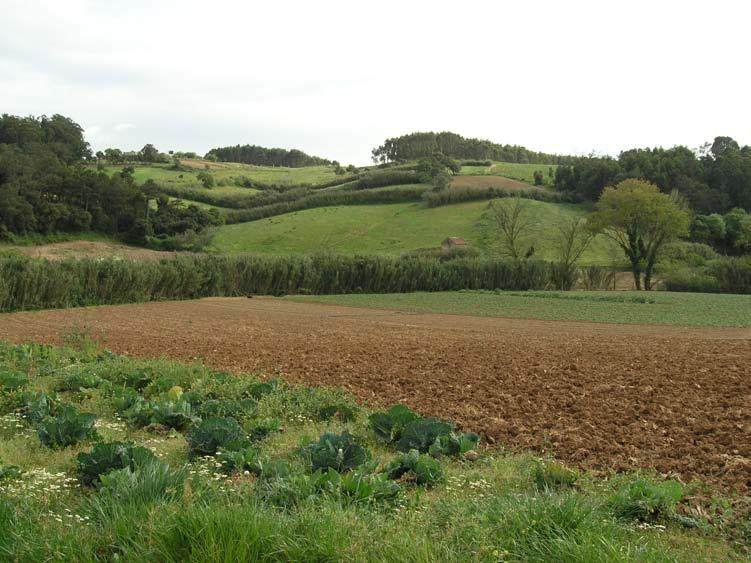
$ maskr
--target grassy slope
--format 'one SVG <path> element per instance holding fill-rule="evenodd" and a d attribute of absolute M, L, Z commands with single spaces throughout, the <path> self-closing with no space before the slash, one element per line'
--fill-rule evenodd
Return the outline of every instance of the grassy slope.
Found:
<path fill-rule="evenodd" d="M 268 167 L 253 166 L 234 163 L 211 164 L 210 172 L 216 182 L 233 178 L 246 177 L 256 181 L 269 184 L 288 185 L 306 183 L 315 184 L 329 181 L 337 177 L 332 166 L 322 166 L 298 168 Z M 139 185 L 150 179 L 160 185 L 175 189 L 205 189 L 195 175 L 203 170 L 199 167 L 191 167 L 184 171 L 171 170 L 169 165 L 161 164 L 135 165 L 134 179 Z M 214 195 L 250 195 L 258 192 L 258 190 L 237 185 L 220 186 L 216 185 L 209 190 Z M 105 166 L 105 171 L 110 174 L 118 173 L 124 166 Z M 209 208 L 208 204 L 198 203 L 200 207 Z M 193 202 L 188 198 L 184 198 L 187 204 Z"/>
<path fill-rule="evenodd" d="M 687 326 L 751 327 L 751 296 L 735 295 L 656 292 L 648 294 L 641 292 L 589 292 L 577 291 L 564 293 L 550 292 L 481 292 L 468 291 L 464 292 L 289 297 L 293 299 L 359 307 L 387 308 L 413 312 L 472 315 L 480 316 L 636 324 L 665 324 Z M 642 299 L 653 301 L 644 303 Z"/>
<path fill-rule="evenodd" d="M 246 425 L 254 417 L 276 417 L 283 431 L 255 444 L 263 457 L 289 466 L 292 476 L 262 479 L 241 471 L 229 476 L 223 473 L 213 457 L 188 460 L 186 439 L 181 432 L 153 433 L 129 426 L 115 412 L 104 385 L 98 389 L 61 392 L 60 399 L 97 416 L 97 429 L 104 441 L 130 441 L 153 450 L 161 462 L 169 464 L 167 479 L 146 476 L 138 469 L 129 486 L 110 490 L 83 487 L 75 482 L 77 453 L 90 451 L 91 441 L 54 451 L 42 445 L 33 428 L 15 413 L 0 418 L 0 459 L 25 471 L 21 477 L 10 476 L 0 484 L 0 559 L 23 561 L 91 561 L 105 559 L 132 561 L 401 561 L 721 561 L 743 559 L 711 526 L 704 531 L 686 529 L 668 519 L 659 527 L 618 519 L 608 500 L 632 477 L 619 475 L 604 481 L 584 474 L 575 488 L 540 489 L 533 483 L 534 458 L 489 451 L 475 464 L 441 458 L 445 479 L 429 490 L 409 483 L 400 484 L 401 495 L 394 501 L 353 501 L 350 497 L 312 488 L 298 448 L 325 431 L 352 430 L 371 449 L 378 466 L 394 457 L 394 451 L 375 440 L 364 412 L 336 391 L 278 386 L 239 418 Z M 117 382 L 130 373 L 144 372 L 219 398 L 235 399 L 257 379 L 247 375 L 221 376 L 201 367 L 99 355 L 81 339 L 79 351 L 0 344 L 0 367 L 30 375 L 29 390 L 50 390 L 68 375 L 103 376 Z M 357 413 L 353 422 L 320 421 L 321 406 L 348 403 Z M 140 392 L 158 401 L 164 398 L 153 384 Z M 0 390 L 1 407 L 12 403 L 12 395 Z"/>
<path fill-rule="evenodd" d="M 219 251 L 228 253 L 253 252 L 276 254 L 308 253 L 324 249 L 332 249 L 347 254 L 362 253 L 389 255 L 397 255 L 406 250 L 437 246 L 448 236 L 463 236 L 484 255 L 496 255 L 499 250 L 496 228 L 487 210 L 488 201 L 480 201 L 427 209 L 419 203 L 361 206 L 346 206 L 312 209 L 253 222 L 220 227 L 213 243 Z M 534 244 L 537 258 L 550 258 L 554 257 L 552 243 L 545 231 L 561 217 L 584 213 L 584 208 L 576 205 L 562 205 L 528 200 L 528 205 L 539 223 L 534 234 L 525 245 Z M 583 258 L 583 263 L 610 264 L 614 256 L 620 260 L 620 255 L 606 239 L 598 237 Z"/>
<path fill-rule="evenodd" d="M 253 166 L 252 165 L 234 164 L 226 164 L 221 168 L 211 168 L 209 171 L 216 181 L 233 177 L 246 177 L 262 183 L 285 185 L 307 183 L 315 184 L 325 182 L 337 178 L 332 166 L 323 166 L 295 168 Z M 170 170 L 170 165 L 164 164 L 155 164 L 151 165 L 136 165 L 134 175 L 136 182 L 141 183 L 151 178 L 156 182 L 175 186 L 184 185 L 201 185 L 195 175 L 202 170 L 198 168 L 191 168 L 187 171 Z M 123 166 L 105 166 L 105 171 L 112 174 L 121 171 Z"/>
<path fill-rule="evenodd" d="M 532 184 L 534 181 L 534 173 L 537 169 L 543 172 L 543 185 L 552 185 L 552 178 L 548 176 L 550 167 L 555 172 L 557 165 L 535 164 L 508 163 L 504 162 L 495 162 L 490 166 L 463 166 L 460 171 L 460 175 L 493 175 L 502 176 L 526 182 Z"/>

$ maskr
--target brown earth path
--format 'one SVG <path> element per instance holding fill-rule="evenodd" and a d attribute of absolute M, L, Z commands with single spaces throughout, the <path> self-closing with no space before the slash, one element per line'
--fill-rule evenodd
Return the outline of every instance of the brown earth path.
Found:
<path fill-rule="evenodd" d="M 0 245 L 0 252 L 7 251 L 17 252 L 33 258 L 44 258 L 50 260 L 63 260 L 69 258 L 96 258 L 105 257 L 110 258 L 115 257 L 130 260 L 156 260 L 173 257 L 179 253 L 152 250 L 140 247 L 132 246 L 116 242 L 94 241 L 69 241 L 37 245 Z"/>
<path fill-rule="evenodd" d="M 0 339 L 61 343 L 61 336 L 73 327 L 86 327 L 103 337 L 105 345 L 113 351 L 134 356 L 197 360 L 228 370 L 266 372 L 290 381 L 343 387 L 373 406 L 402 402 L 422 412 L 457 421 L 465 428 L 479 431 L 499 447 L 544 450 L 568 462 L 597 470 L 626 470 L 649 467 L 687 479 L 701 478 L 726 491 L 751 492 L 751 329 L 722 329 L 603 324 L 406 313 L 295 302 L 271 298 L 212 298 L 195 301 L 170 302 L 19 313 L 0 315 Z"/>

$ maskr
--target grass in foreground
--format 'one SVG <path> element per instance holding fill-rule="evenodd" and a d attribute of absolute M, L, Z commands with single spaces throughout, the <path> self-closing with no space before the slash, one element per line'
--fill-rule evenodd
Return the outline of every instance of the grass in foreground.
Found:
<path fill-rule="evenodd" d="M 347 254 L 399 255 L 403 252 L 421 248 L 438 247 L 447 236 L 463 237 L 484 256 L 497 256 L 500 250 L 499 237 L 495 220 L 490 214 L 487 201 L 479 201 L 426 209 L 421 203 L 415 203 L 328 207 L 305 210 L 257 221 L 219 227 L 212 243 L 219 252 L 234 254 L 246 252 L 270 254 L 289 254 L 310 253 L 325 249 Z M 550 228 L 563 218 L 586 213 L 582 206 L 526 200 L 527 204 L 537 223 L 531 235 L 522 243 L 525 248 L 535 246 L 535 258 L 551 260 L 555 256 Z M 621 260 L 622 253 L 606 237 L 598 236 L 582 258 L 582 263 L 608 265 L 615 259 Z M 499 200 L 501 206 L 509 203 L 504 200 Z"/>
<path fill-rule="evenodd" d="M 749 532 L 729 518 L 715 518 L 715 527 L 675 505 L 687 491 L 673 481 L 625 475 L 602 481 L 571 470 L 551 460 L 471 450 L 437 440 L 432 445 L 423 430 L 440 424 L 403 409 L 373 417 L 338 391 L 289 386 L 248 375 L 227 375 L 198 366 L 131 360 L 100 351 L 79 335 L 76 349 L 0 343 L 1 419 L 0 464 L 0 559 L 26 561 L 371 561 L 696 561 L 742 560 Z M 60 426 L 61 413 L 71 413 L 70 408 L 96 416 L 95 426 L 80 434 L 77 444 L 54 445 L 76 425 Z M 431 453 L 400 455 L 404 442 Z"/>
<path fill-rule="evenodd" d="M 751 296 L 743 295 L 657 292 L 572 291 L 568 292 L 538 291 L 520 292 L 461 291 L 455 292 L 393 294 L 361 294 L 318 296 L 296 296 L 292 299 L 351 306 L 394 309 L 412 312 L 453 314 L 497 317 L 635 324 L 660 324 L 686 326 L 751 327 Z"/>

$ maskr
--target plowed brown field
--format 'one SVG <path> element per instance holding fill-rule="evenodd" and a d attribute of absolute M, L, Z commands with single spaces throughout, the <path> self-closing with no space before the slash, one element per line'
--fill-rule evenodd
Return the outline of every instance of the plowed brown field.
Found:
<path fill-rule="evenodd" d="M 599 471 L 651 468 L 687 479 L 700 478 L 720 488 L 748 493 L 751 489 L 751 329 L 693 329 L 676 327 L 620 325 L 415 314 L 301 303 L 269 298 L 213 298 L 196 301 L 142 304 L 0 315 L 0 339 L 59 343 L 64 332 L 74 326 L 86 326 L 102 336 L 108 349 L 135 356 L 198 360 L 229 370 L 258 370 L 296 382 L 343 387 L 372 405 L 406 404 L 420 411 L 458 421 L 465 428 L 478 430 L 499 447 L 550 451 L 567 462 Z"/>

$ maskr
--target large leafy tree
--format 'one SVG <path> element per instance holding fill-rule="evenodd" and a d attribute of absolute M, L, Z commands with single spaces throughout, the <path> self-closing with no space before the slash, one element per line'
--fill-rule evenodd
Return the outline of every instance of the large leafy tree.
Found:
<path fill-rule="evenodd" d="M 674 238 L 688 234 L 690 220 L 687 208 L 676 195 L 662 193 L 657 186 L 644 180 L 627 179 L 612 187 L 605 188 L 590 219 L 592 228 L 603 233 L 617 243 L 623 250 L 630 262 L 636 288 L 641 289 L 641 274 L 644 273 L 644 289 L 648 290 L 652 289 L 652 275 L 660 250 L 664 244 Z"/>

